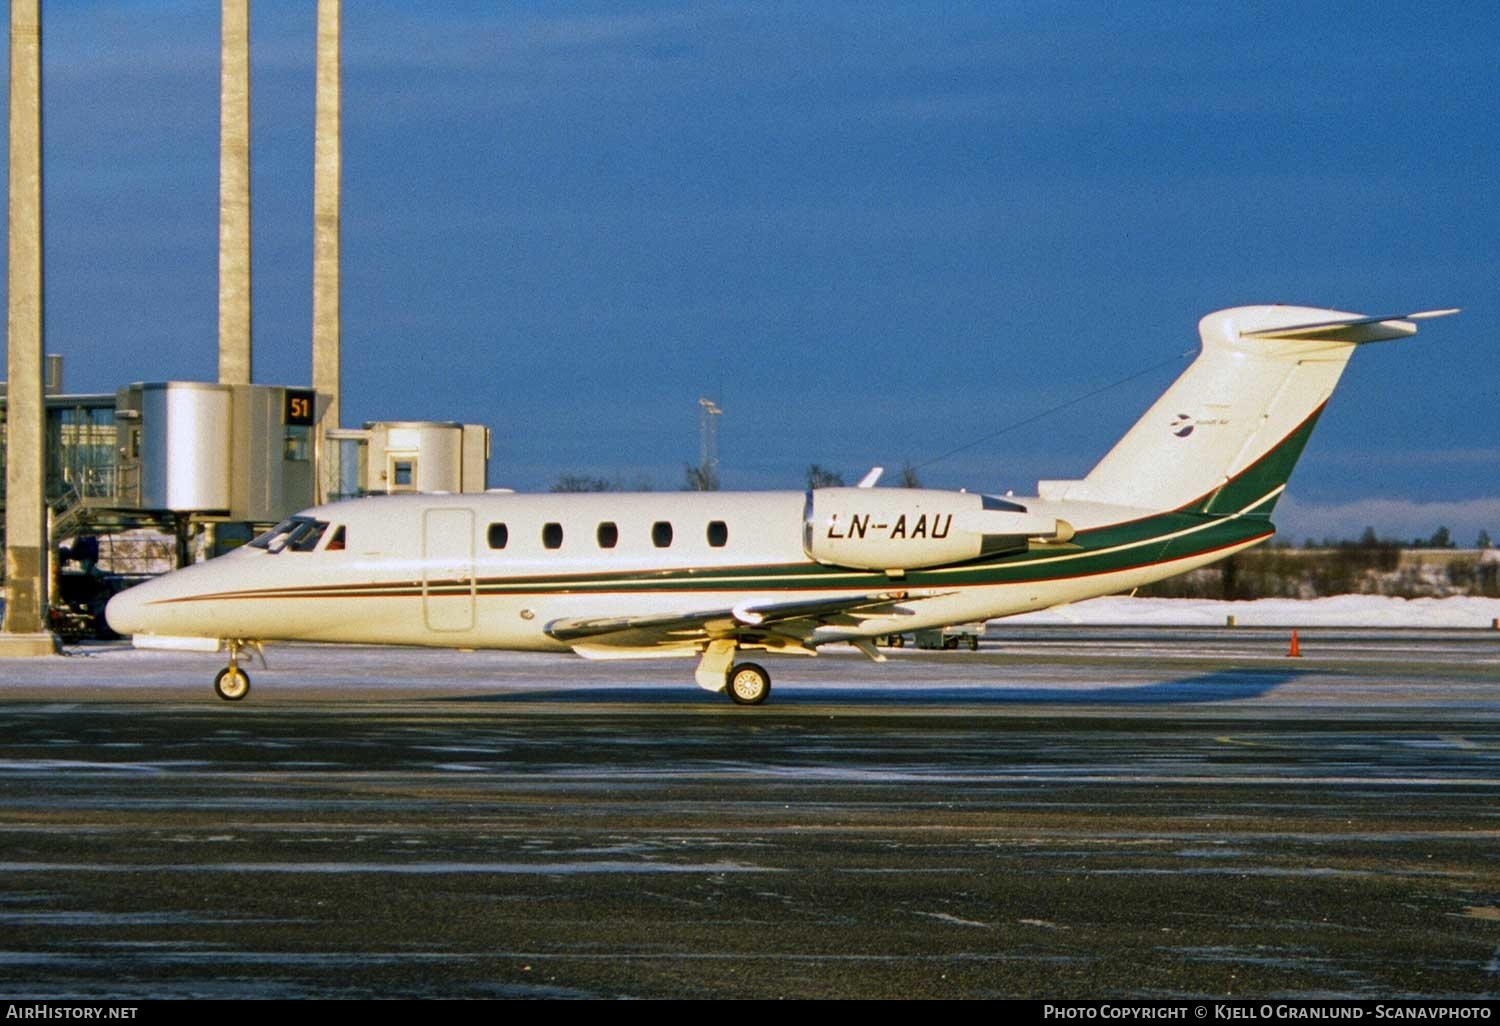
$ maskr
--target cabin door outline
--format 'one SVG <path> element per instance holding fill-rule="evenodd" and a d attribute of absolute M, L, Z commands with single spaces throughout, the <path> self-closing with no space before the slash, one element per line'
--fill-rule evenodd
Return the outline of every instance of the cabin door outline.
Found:
<path fill-rule="evenodd" d="M 428 509 L 423 514 L 423 567 L 422 586 L 424 623 L 430 631 L 447 633 L 472 630 L 475 622 L 475 599 L 473 511 L 468 509 Z"/>

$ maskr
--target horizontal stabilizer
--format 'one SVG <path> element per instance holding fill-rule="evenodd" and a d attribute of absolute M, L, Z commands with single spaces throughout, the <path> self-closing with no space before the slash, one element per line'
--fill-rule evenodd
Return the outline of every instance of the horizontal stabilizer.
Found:
<path fill-rule="evenodd" d="M 1331 341 L 1358 344 L 1408 337 L 1416 333 L 1418 327 L 1410 321 L 1447 316 L 1459 312 L 1458 307 L 1397 315 L 1355 318 L 1279 327 L 1241 332 L 1241 338 L 1317 341 Z"/>

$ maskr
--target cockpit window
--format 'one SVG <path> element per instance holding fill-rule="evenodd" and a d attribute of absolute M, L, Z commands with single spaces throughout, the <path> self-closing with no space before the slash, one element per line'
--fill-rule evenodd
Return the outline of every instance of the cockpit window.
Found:
<path fill-rule="evenodd" d="M 309 525 L 305 527 L 289 540 L 289 546 L 293 551 L 302 552 L 309 552 L 314 550 L 328 526 L 328 522 L 314 521 Z"/>
<path fill-rule="evenodd" d="M 298 552 L 308 552 L 313 550 L 327 528 L 329 523 L 309 517 L 295 516 L 283 521 L 270 530 L 251 541 L 249 545 L 275 554 L 287 549 Z"/>
<path fill-rule="evenodd" d="M 285 542 L 285 537 L 296 525 L 295 517 L 283 521 L 268 531 L 258 536 L 248 543 L 251 547 L 271 550 L 273 541 L 277 542 L 275 551 L 279 551 Z"/>
<path fill-rule="evenodd" d="M 339 524 L 335 529 L 326 547 L 325 551 L 340 551 L 346 549 L 345 532 L 345 527 Z"/>

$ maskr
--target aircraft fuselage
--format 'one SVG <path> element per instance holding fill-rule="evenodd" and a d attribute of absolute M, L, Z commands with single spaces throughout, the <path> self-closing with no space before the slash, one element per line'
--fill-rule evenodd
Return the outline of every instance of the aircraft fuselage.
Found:
<path fill-rule="evenodd" d="M 958 532 L 953 513 L 899 512 L 809 524 L 806 492 L 759 493 L 511 494 L 376 497 L 313 508 L 300 516 L 322 527 L 314 545 L 243 549 L 120 594 L 108 610 L 111 622 L 121 633 L 559 651 L 573 647 L 548 634 L 550 624 L 581 617 L 639 617 L 872 593 L 905 594 L 900 612 L 816 628 L 812 645 L 996 617 L 1124 590 L 1211 562 L 1270 535 L 1266 521 L 1162 515 L 1080 503 L 1007 499 L 1035 518 L 1066 521 L 1077 531 L 1069 544 L 1033 543 L 1015 551 L 939 567 L 870 569 L 825 565 L 807 555 L 809 531 L 840 542 L 852 530 L 897 549 L 902 541 L 945 541 Z M 886 505 L 900 501 L 901 490 L 885 489 Z"/>

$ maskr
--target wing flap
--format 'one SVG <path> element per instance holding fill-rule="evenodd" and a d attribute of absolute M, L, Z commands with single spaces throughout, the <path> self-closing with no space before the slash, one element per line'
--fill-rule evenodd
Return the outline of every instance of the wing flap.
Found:
<path fill-rule="evenodd" d="M 686 648 L 715 640 L 740 639 L 762 642 L 774 639 L 772 648 L 805 643 L 817 627 L 830 624 L 850 625 L 864 617 L 911 614 L 899 604 L 909 597 L 907 592 L 889 592 L 775 603 L 746 603 L 729 608 L 693 612 L 600 618 L 576 618 L 556 620 L 545 626 L 547 635 L 594 659 L 602 649 L 636 650 Z"/>

